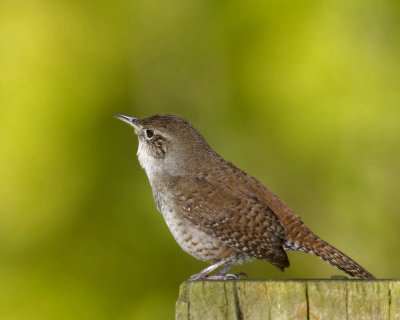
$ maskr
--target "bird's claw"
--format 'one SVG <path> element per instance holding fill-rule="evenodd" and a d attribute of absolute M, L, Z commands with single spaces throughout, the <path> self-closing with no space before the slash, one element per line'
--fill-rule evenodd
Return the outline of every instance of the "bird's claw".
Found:
<path fill-rule="evenodd" d="M 239 278 L 237 279 L 248 279 L 248 275 L 247 274 L 243 272 L 240 272 L 235 275 L 235 276 Z"/>
<path fill-rule="evenodd" d="M 207 275 L 199 273 L 197 274 L 195 274 L 191 276 L 188 280 L 189 281 L 203 280 L 207 279 Z"/>
<path fill-rule="evenodd" d="M 243 278 L 248 278 L 247 274 L 243 273 L 245 272 L 241 272 L 236 274 L 214 275 L 207 275 L 199 273 L 191 276 L 188 281 L 205 280 L 239 280 Z"/>
<path fill-rule="evenodd" d="M 235 274 L 227 274 L 224 276 L 226 280 L 239 280 L 245 278 L 247 279 L 248 277 L 246 273 L 242 272 Z"/>

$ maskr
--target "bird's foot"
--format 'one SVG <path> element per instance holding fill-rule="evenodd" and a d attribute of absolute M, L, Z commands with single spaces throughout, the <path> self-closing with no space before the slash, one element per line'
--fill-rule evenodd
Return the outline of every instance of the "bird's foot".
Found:
<path fill-rule="evenodd" d="M 191 276 L 188 281 L 205 280 L 238 280 L 242 278 L 240 277 L 244 277 L 247 278 L 247 275 L 245 273 L 241 272 L 237 274 L 228 274 L 229 269 L 233 266 L 232 259 L 233 258 L 228 258 L 223 260 L 222 260 L 210 266 L 198 273 Z M 210 276 L 209 274 L 222 265 L 226 265 L 215 275 Z"/>
<path fill-rule="evenodd" d="M 247 274 L 243 272 L 240 272 L 234 275 L 236 276 L 238 280 L 243 279 L 248 279 L 248 275 Z"/>
<path fill-rule="evenodd" d="M 239 280 L 244 278 L 248 278 L 248 277 L 245 273 L 241 272 L 240 273 L 234 274 L 224 274 L 208 275 L 200 273 L 198 274 L 192 275 L 189 279 L 189 281 L 204 280 Z"/>
<path fill-rule="evenodd" d="M 247 274 L 243 273 L 245 272 L 239 272 L 241 273 L 233 274 L 217 274 L 212 276 L 208 276 L 207 279 L 208 280 L 239 280 L 244 278 L 248 278 Z"/>
<path fill-rule="evenodd" d="M 188 281 L 192 281 L 203 280 L 207 279 L 208 275 L 209 274 L 205 274 L 201 272 L 200 273 L 192 275 L 188 280 Z"/>

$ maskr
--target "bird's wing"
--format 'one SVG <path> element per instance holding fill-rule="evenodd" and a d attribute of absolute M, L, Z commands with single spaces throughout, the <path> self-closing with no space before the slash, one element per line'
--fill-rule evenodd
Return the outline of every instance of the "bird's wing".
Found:
<path fill-rule="evenodd" d="M 267 260 L 281 268 L 289 267 L 289 262 L 287 256 L 282 246 L 286 232 L 285 228 L 271 209 L 253 194 L 231 189 L 219 184 L 212 183 L 201 177 L 174 177 L 169 185 L 169 189 L 180 213 L 191 223 L 209 235 L 220 240 L 231 247 L 254 257 Z"/>

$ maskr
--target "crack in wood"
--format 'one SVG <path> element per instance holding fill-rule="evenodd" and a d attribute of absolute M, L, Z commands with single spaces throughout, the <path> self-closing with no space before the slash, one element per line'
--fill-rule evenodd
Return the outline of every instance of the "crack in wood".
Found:
<path fill-rule="evenodd" d="M 306 282 L 305 290 L 306 306 L 306 319 L 309 320 L 310 318 L 309 301 L 308 289 L 308 285 Z"/>
<path fill-rule="evenodd" d="M 243 320 L 243 314 L 241 308 L 241 304 L 238 297 L 238 288 L 236 282 L 234 282 L 234 296 L 235 302 L 237 313 L 237 319 L 239 320 Z"/>

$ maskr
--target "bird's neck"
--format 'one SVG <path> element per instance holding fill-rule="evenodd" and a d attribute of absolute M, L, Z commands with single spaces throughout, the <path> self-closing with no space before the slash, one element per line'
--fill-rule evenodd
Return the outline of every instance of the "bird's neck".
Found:
<path fill-rule="evenodd" d="M 208 167 L 221 164 L 217 160 L 222 159 L 211 148 L 207 147 L 197 149 L 195 148 L 191 148 L 189 153 L 181 150 L 169 150 L 164 158 L 156 158 L 150 154 L 144 143 L 140 142 L 139 143 L 137 154 L 140 164 L 145 171 L 152 187 L 162 184 L 166 176 L 191 176 L 206 172 Z"/>

